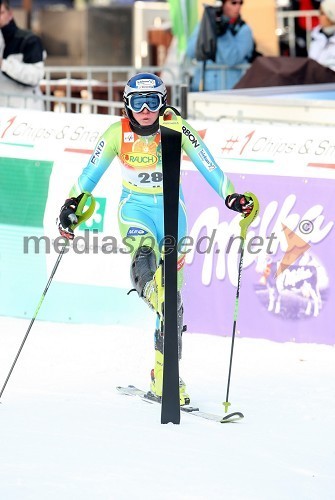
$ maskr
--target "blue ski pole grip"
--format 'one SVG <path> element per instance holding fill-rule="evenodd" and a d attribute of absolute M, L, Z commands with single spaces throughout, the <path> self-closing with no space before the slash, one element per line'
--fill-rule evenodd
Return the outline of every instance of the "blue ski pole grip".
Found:
<path fill-rule="evenodd" d="M 252 209 L 249 215 L 244 216 L 240 222 L 239 222 L 241 229 L 241 236 L 244 240 L 246 239 L 246 235 L 248 228 L 253 221 L 258 216 L 260 207 L 258 199 L 256 195 L 251 192 L 247 192 L 243 194 L 247 200 L 252 200 L 253 204 Z"/>
<path fill-rule="evenodd" d="M 73 230 L 77 227 L 83 222 L 89 219 L 93 214 L 95 210 L 96 205 L 96 201 L 92 194 L 87 192 L 84 192 L 82 197 L 78 205 L 76 212 L 75 211 L 78 221 L 77 223 L 72 225 L 71 228 Z M 91 202 L 87 208 L 86 205 L 89 200 Z M 85 209 L 86 206 L 86 210 Z"/>

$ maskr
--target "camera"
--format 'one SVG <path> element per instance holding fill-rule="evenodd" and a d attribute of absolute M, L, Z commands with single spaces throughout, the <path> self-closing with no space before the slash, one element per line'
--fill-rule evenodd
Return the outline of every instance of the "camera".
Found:
<path fill-rule="evenodd" d="M 229 18 L 222 13 L 222 8 L 218 8 L 216 12 L 216 32 L 217 36 L 221 36 L 225 34 L 230 26 L 230 22 Z"/>

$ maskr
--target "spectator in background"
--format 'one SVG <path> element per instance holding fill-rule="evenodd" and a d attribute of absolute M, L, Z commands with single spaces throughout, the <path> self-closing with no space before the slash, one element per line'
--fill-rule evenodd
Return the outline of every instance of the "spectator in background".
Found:
<path fill-rule="evenodd" d="M 313 29 L 311 36 L 311 41 L 309 49 L 309 57 L 315 60 L 319 63 L 332 69 L 335 70 L 335 0 L 323 0 L 320 5 L 319 21 L 319 25 Z"/>
<path fill-rule="evenodd" d="M 39 37 L 30 31 L 18 28 L 14 20 L 14 16 L 8 0 L 0 0 L 0 100 L 0 105 L 10 107 L 24 107 L 44 110 L 43 102 L 35 97 L 41 94 L 39 84 L 44 75 L 44 53 L 42 43 Z M 5 94 L 17 94 L 16 97 L 5 98 Z M 28 98 L 24 100 L 23 96 Z M 19 95 L 23 95 L 21 99 Z"/>
<path fill-rule="evenodd" d="M 186 55 L 189 59 L 196 59 L 204 64 L 198 62 L 190 87 L 190 91 L 209 90 L 217 90 L 230 89 L 238 82 L 244 72 L 240 69 L 210 69 L 212 64 L 232 66 L 251 62 L 255 51 L 255 46 L 251 29 L 242 19 L 240 14 L 243 0 L 223 0 L 221 7 L 217 8 L 206 6 L 202 22 L 197 25 L 189 40 L 187 48 Z M 208 46 L 215 46 L 215 53 L 206 60 L 200 56 L 197 49 L 199 49 L 199 38 L 207 35 L 212 27 L 213 40 L 207 40 Z M 204 18 L 209 13 L 207 26 L 203 29 Z M 214 19 L 211 17 L 214 11 Z M 203 45 L 207 45 L 205 39 Z"/>
<path fill-rule="evenodd" d="M 295 26 L 295 53 L 296 57 L 307 57 L 308 53 L 308 44 L 307 40 L 311 29 L 315 28 L 318 24 L 318 16 L 313 16 L 309 19 L 311 24 L 308 24 L 307 19 L 304 15 L 299 15 L 301 16 L 295 18 L 294 22 Z M 291 10 L 296 11 L 304 11 L 319 10 L 320 4 L 320 0 L 291 0 Z M 292 55 L 291 53 L 286 55 Z"/>

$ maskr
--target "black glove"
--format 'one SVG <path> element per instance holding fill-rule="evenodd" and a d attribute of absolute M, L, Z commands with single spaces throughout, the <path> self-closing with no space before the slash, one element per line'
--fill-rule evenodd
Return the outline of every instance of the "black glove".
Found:
<path fill-rule="evenodd" d="M 78 207 L 80 201 L 83 195 L 82 194 L 76 198 L 74 197 L 67 199 L 61 209 L 58 221 L 58 228 L 60 235 L 70 240 L 74 239 L 74 233 L 72 229 L 71 230 L 71 225 L 75 224 L 79 221 L 75 213 Z"/>
<path fill-rule="evenodd" d="M 227 196 L 225 200 L 225 203 L 228 208 L 235 211 L 242 213 L 247 216 L 251 213 L 253 205 L 253 200 L 250 198 L 246 198 L 245 195 L 242 195 L 235 193 L 232 194 Z"/>

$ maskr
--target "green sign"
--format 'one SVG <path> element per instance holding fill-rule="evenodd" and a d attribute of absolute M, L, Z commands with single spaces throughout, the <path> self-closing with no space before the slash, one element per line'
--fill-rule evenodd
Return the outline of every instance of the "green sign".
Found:
<path fill-rule="evenodd" d="M 1 157 L 0 160 L 0 224 L 39 227 L 43 227 L 43 220 L 47 197 L 50 176 L 54 162 Z"/>

